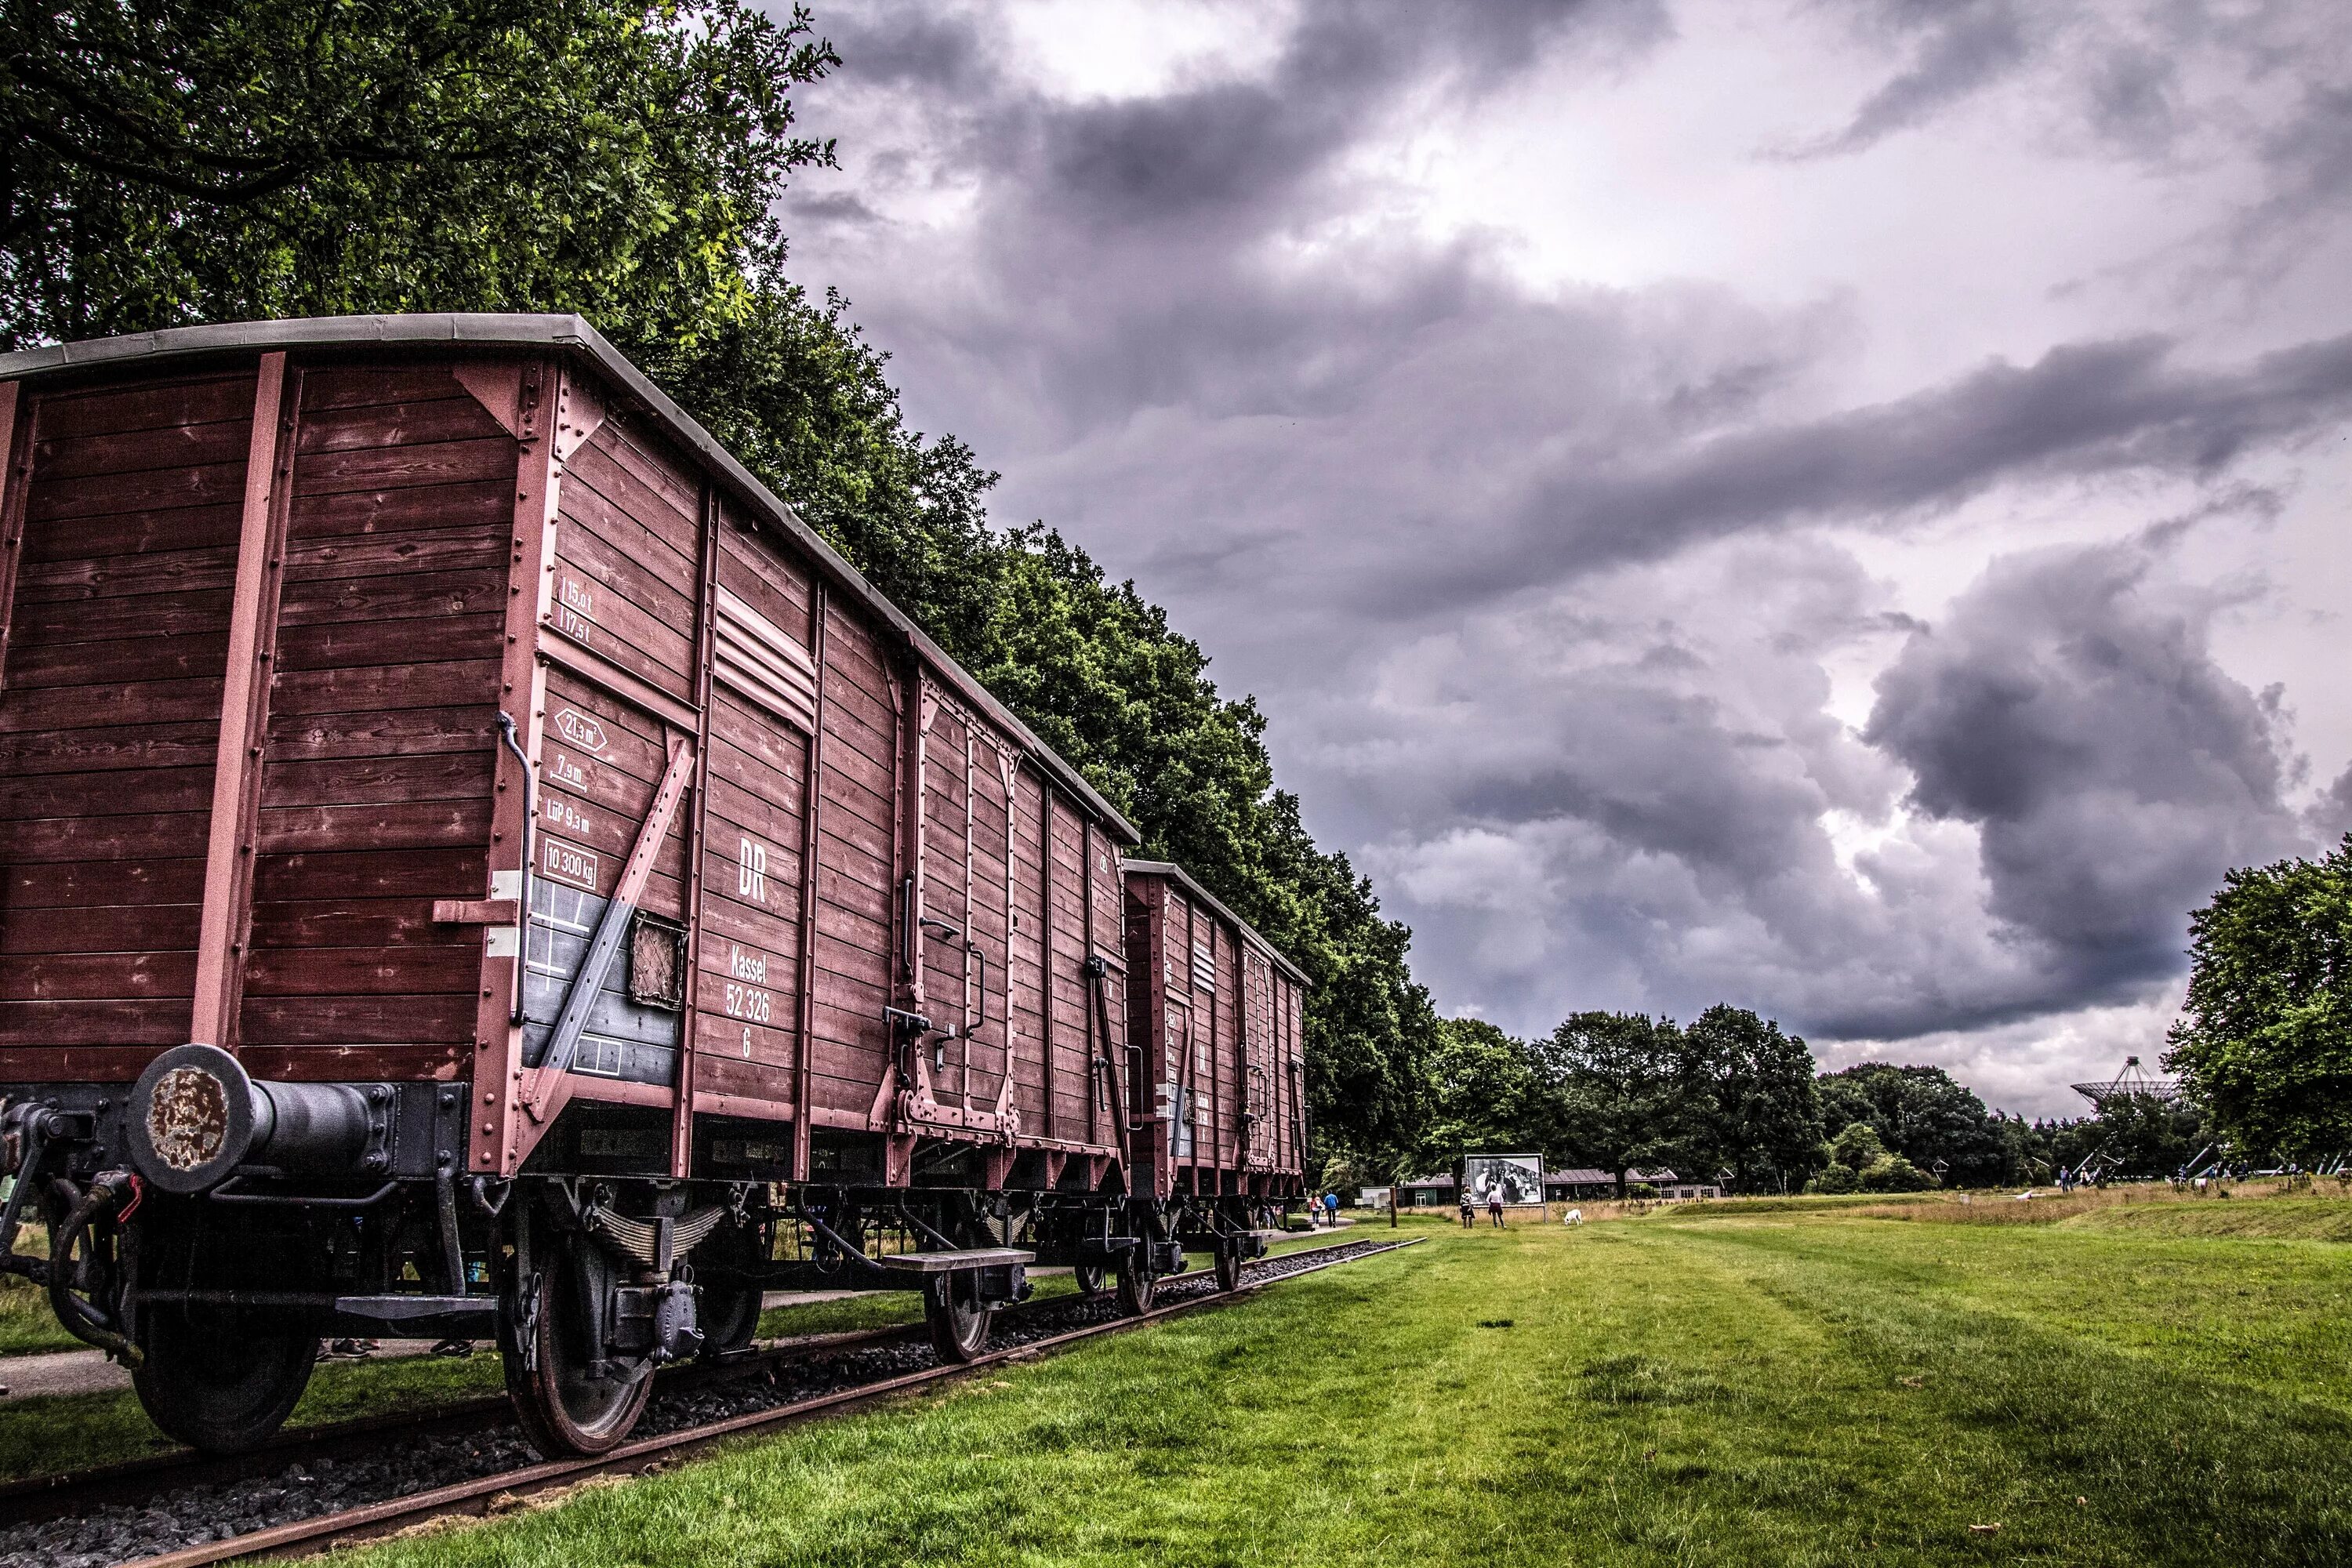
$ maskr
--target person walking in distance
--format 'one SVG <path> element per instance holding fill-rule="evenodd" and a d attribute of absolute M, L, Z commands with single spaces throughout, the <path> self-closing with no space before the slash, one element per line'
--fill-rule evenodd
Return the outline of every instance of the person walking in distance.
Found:
<path fill-rule="evenodd" d="M 1475 1215 L 1472 1198 L 1466 1187 L 1459 1194 L 1459 1210 L 1462 1226 L 1465 1228 L 1475 1228 Z"/>
<path fill-rule="evenodd" d="M 1339 1200 L 1336 1191 L 1328 1191 L 1324 1197 L 1327 1224 L 1327 1227 L 1336 1227 L 1339 1205 Z"/>
<path fill-rule="evenodd" d="M 1487 1205 L 1490 1220 L 1493 1226 L 1498 1228 L 1504 1227 L 1504 1202 L 1501 1191 L 1497 1188 L 1489 1193 Z"/>

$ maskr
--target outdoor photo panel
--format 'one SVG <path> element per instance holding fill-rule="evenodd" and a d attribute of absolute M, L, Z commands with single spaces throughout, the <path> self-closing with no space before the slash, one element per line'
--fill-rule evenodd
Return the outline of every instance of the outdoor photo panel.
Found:
<path fill-rule="evenodd" d="M 1466 1156 L 1463 1190 L 1477 1205 L 1486 1205 L 1498 1191 L 1505 1205 L 1537 1205 L 1543 1202 L 1543 1178 L 1541 1155 L 1530 1154 L 1476 1154 Z"/>

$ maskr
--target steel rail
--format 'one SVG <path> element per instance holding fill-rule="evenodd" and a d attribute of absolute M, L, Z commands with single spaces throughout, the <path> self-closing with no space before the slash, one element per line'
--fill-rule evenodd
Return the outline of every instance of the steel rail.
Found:
<path fill-rule="evenodd" d="M 1329 1258 L 1228 1291 L 1210 1291 L 1134 1316 L 1122 1317 L 982 1354 L 967 1363 L 945 1364 L 627 1443 L 603 1456 L 556 1459 L 130 1562 L 117 1568 L 194 1568 L 279 1555 L 304 1555 L 339 1543 L 388 1534 L 426 1519 L 456 1514 L 488 1514 L 494 1502 L 522 1498 L 602 1475 L 636 1471 L 693 1455 L 724 1440 L 859 1408 L 908 1390 L 950 1382 L 1013 1361 L 1025 1362 L 1085 1341 L 1240 1300 L 1299 1276 L 1417 1245 L 1423 1237 L 1371 1243 L 1373 1250 L 1347 1258 Z M 1276 1255 L 1284 1259 L 1370 1243 L 1369 1237 Z"/>

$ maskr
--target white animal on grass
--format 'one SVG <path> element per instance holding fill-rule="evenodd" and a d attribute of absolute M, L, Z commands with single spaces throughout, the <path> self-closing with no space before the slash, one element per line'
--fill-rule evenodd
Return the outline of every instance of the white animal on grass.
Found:
<path fill-rule="evenodd" d="M 1578 1226 L 1585 1223 L 1580 1208 L 1570 1208 L 1564 1217 L 1563 1222 L 1564 1226 Z"/>

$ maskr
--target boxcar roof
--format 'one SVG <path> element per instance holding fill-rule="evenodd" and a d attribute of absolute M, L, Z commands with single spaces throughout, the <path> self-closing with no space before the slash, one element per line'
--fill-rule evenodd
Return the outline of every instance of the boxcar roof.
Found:
<path fill-rule="evenodd" d="M 1167 877 L 1180 884 L 1189 895 L 1239 929 L 1247 942 L 1303 986 L 1311 988 L 1313 983 L 1264 936 L 1196 881 L 1181 866 L 1170 862 L 1123 858 L 1120 863 L 1123 871 Z"/>
<path fill-rule="evenodd" d="M 694 453 L 725 489 L 814 558 L 835 583 L 899 633 L 958 692 L 1020 741 L 1063 787 L 1082 799 L 1130 843 L 1140 842 L 1141 834 L 1073 768 L 965 670 L 750 471 L 582 317 L 568 314 L 424 313 L 401 315 L 329 317 L 194 326 L 41 347 L 0 355 L 0 382 L 71 371 L 129 369 L 177 360 L 315 347 L 443 347 L 477 350 L 506 348 L 551 349 L 592 365 L 650 414 L 671 437 Z"/>

